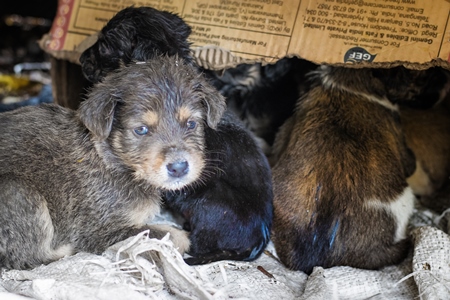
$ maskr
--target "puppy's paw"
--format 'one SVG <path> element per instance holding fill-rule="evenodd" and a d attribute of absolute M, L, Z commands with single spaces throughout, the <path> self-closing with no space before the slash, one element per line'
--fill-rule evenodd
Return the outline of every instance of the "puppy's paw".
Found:
<path fill-rule="evenodd" d="M 187 232 L 169 225 L 150 225 L 150 236 L 154 236 L 160 239 L 164 237 L 168 233 L 170 233 L 170 240 L 173 242 L 174 246 L 182 255 L 189 250 L 190 244 L 189 236 Z"/>

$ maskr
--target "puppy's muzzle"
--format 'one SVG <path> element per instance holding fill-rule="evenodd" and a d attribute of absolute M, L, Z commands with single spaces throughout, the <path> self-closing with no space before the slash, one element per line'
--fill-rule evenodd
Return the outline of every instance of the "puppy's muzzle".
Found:
<path fill-rule="evenodd" d="M 187 161 L 178 161 L 176 162 L 167 164 L 166 167 L 168 171 L 169 176 L 173 177 L 178 178 L 185 176 L 189 171 L 189 165 Z"/>

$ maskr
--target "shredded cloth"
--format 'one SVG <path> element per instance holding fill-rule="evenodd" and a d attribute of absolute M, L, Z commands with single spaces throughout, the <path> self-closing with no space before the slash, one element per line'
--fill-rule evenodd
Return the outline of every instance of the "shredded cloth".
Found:
<path fill-rule="evenodd" d="M 80 253 L 31 270 L 2 270 L 0 282 L 0 299 L 79 300 L 93 299 L 100 300 L 131 299 L 135 300 L 162 299 L 254 299 L 262 300 L 285 299 L 426 299 L 450 299 L 450 238 L 448 234 L 446 218 L 449 214 L 438 217 L 425 213 L 416 211 L 412 221 L 415 227 L 412 231 L 414 246 L 409 256 L 399 265 L 386 267 L 378 271 L 357 269 L 349 267 L 336 267 L 325 269 L 317 266 L 309 277 L 303 272 L 288 270 L 277 260 L 273 245 L 270 244 L 260 258 L 252 262 L 221 261 L 199 266 L 188 266 L 167 236 L 163 240 L 149 239 L 146 232 L 109 247 L 102 255 Z M 145 252 L 145 258 L 141 255 Z"/>

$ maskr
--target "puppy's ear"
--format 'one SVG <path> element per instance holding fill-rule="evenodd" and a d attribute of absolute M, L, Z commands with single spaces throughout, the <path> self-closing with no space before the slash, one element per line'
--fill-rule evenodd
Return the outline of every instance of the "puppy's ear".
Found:
<path fill-rule="evenodd" d="M 200 83 L 194 88 L 199 91 L 203 101 L 206 108 L 206 115 L 207 123 L 210 128 L 215 129 L 221 118 L 226 109 L 226 101 L 224 97 L 213 87 L 208 84 L 205 85 Z"/>
<path fill-rule="evenodd" d="M 105 93 L 103 89 L 94 88 L 90 93 L 88 98 L 80 104 L 78 111 L 78 117 L 85 126 L 91 132 L 101 141 L 105 140 L 109 135 L 111 131 L 113 122 L 115 109 L 120 98 L 111 93 Z"/>

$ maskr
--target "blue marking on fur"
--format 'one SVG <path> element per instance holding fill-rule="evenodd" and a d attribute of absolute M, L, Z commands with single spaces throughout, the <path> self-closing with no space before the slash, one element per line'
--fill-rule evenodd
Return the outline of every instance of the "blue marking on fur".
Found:
<path fill-rule="evenodd" d="M 265 246 L 266 246 L 269 239 L 270 234 L 268 226 L 265 224 L 262 225 L 263 241 L 257 247 L 253 248 L 253 249 L 248 258 L 244 259 L 245 261 L 250 260 L 252 260 L 256 258 Z"/>
<path fill-rule="evenodd" d="M 319 196 L 321 188 L 322 188 L 321 184 L 318 184 L 316 190 L 315 196 L 315 200 L 317 203 L 320 199 L 320 196 Z"/>
<path fill-rule="evenodd" d="M 310 219 L 310 221 L 308 227 L 311 228 L 315 219 L 316 212 L 312 212 Z"/>
<path fill-rule="evenodd" d="M 340 222 L 338 219 L 337 221 L 336 221 L 331 234 L 329 246 L 331 249 L 333 245 L 336 237 Z"/>

